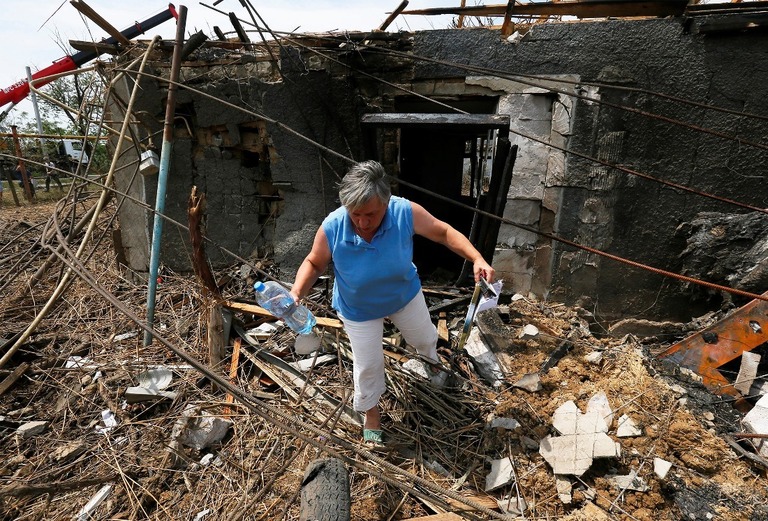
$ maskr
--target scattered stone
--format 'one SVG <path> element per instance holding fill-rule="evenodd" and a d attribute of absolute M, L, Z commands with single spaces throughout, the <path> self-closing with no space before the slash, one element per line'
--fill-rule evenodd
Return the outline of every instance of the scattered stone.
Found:
<path fill-rule="evenodd" d="M 703 414 L 703 418 L 711 422 L 715 420 L 715 415 L 711 411 L 707 411 Z"/>
<path fill-rule="evenodd" d="M 541 390 L 542 386 L 540 377 L 538 373 L 530 373 L 526 374 L 516 382 L 512 386 L 518 388 L 525 390 L 529 392 L 537 392 Z"/>
<path fill-rule="evenodd" d="M 490 428 L 503 428 L 509 430 L 514 430 L 520 427 L 520 423 L 516 420 L 512 418 L 494 418 L 490 423 Z"/>
<path fill-rule="evenodd" d="M 532 451 L 538 451 L 540 447 L 538 442 L 535 440 L 526 436 L 521 436 L 520 439 L 522 446 L 526 449 Z"/>
<path fill-rule="evenodd" d="M 525 340 L 531 339 L 537 337 L 539 333 L 539 331 L 537 327 L 531 324 L 528 324 L 523 327 L 518 336 L 518 338 Z"/>
<path fill-rule="evenodd" d="M 219 418 L 206 411 L 202 411 L 199 416 L 190 418 L 185 429 L 179 438 L 179 442 L 188 447 L 198 450 L 202 450 L 220 441 L 227 433 L 232 423 L 230 420 Z"/>
<path fill-rule="evenodd" d="M 40 434 L 46 430 L 48 423 L 47 421 L 32 421 L 23 424 L 17 428 L 16 433 L 17 436 L 22 439 L 26 439 Z"/>
<path fill-rule="evenodd" d="M 654 460 L 654 471 L 656 475 L 660 480 L 664 480 L 672 466 L 672 463 L 661 458 L 655 457 Z"/>
<path fill-rule="evenodd" d="M 674 394 L 678 397 L 687 396 L 688 392 L 685 388 L 678 384 L 674 384 L 670 386 L 670 388 Z"/>
<path fill-rule="evenodd" d="M 563 504 L 571 504 L 572 500 L 572 490 L 573 486 L 570 480 L 562 476 L 556 476 L 556 487 L 557 493 L 559 498 Z"/>
<path fill-rule="evenodd" d="M 584 360 L 588 363 L 595 365 L 599 365 L 603 358 L 603 353 L 599 351 L 593 351 L 584 356 Z"/>
<path fill-rule="evenodd" d="M 486 477 L 486 485 L 485 490 L 486 492 L 491 491 L 511 483 L 514 479 L 514 469 L 510 458 L 502 458 L 504 459 L 493 460 L 491 463 L 491 472 Z"/>
<path fill-rule="evenodd" d="M 516 293 L 511 297 L 511 301 L 514 302 L 525 299 L 525 298 L 522 294 Z"/>
<path fill-rule="evenodd" d="M 631 490 L 641 492 L 646 492 L 650 489 L 643 478 L 638 477 L 636 471 L 632 470 L 628 475 L 620 476 L 606 476 L 607 479 L 614 484 L 614 486 L 620 490 Z"/>
<path fill-rule="evenodd" d="M 625 414 L 619 418 L 618 423 L 616 434 L 617 437 L 636 437 L 642 435 L 642 430 L 638 428 L 634 421 L 628 416 Z"/>

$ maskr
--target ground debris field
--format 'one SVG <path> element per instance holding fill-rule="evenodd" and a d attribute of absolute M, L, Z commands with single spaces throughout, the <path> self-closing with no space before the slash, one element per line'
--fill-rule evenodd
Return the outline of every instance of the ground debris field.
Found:
<path fill-rule="evenodd" d="M 438 348 L 449 373 L 445 386 L 436 386 L 407 368 L 414 356 L 393 331 L 387 339 L 388 391 L 382 402 L 386 443 L 379 447 L 362 443 L 360 418 L 351 409 L 351 361 L 344 331 L 330 323 L 321 327 L 321 348 L 306 356 L 294 350 L 295 335 L 256 313 L 234 310 L 224 322 L 225 355 L 217 367 L 207 368 L 234 386 L 217 385 L 203 370 L 209 365 L 209 316 L 213 303 L 194 276 L 163 272 L 158 291 L 154 342 L 144 348 L 144 332 L 134 320 L 146 318 L 146 286 L 119 266 L 109 240 L 112 210 L 108 205 L 77 262 L 73 253 L 83 236 L 71 232 L 66 249 L 60 247 L 73 215 L 82 215 L 93 201 L 83 200 L 74 209 L 62 204 L 0 210 L 1 357 L 0 380 L 0 511 L 3 519 L 65 519 L 300 520 L 305 469 L 317 458 L 340 458 L 349 473 L 351 520 L 444 519 L 683 520 L 768 520 L 765 468 L 750 446 L 733 444 L 731 434 L 741 431 L 740 415 L 724 397 L 709 393 L 694 379 L 659 362 L 654 355 L 675 339 L 613 338 L 595 331 L 588 310 L 503 293 L 499 307 L 481 312 L 467 345 L 492 348 L 499 364 L 493 380 L 486 377 L 476 359 L 456 349 L 471 291 L 425 282 L 425 293 L 444 338 Z M 544 454 L 568 428 L 553 425 L 554 412 L 568 409 L 576 418 L 602 400 L 613 457 L 595 457 L 581 475 L 556 475 Z M 224 299 L 249 304 L 250 284 L 265 261 L 217 272 Z M 328 288 L 318 287 L 311 300 L 318 316 L 324 316 Z M 636 430 L 626 437 L 617 434 L 628 417 Z M 660 459 L 672 465 L 662 480 L 655 469 Z M 29 327 L 32 332 L 11 355 L 10 349 Z M 65 287 L 54 300 L 55 287 L 66 279 Z"/>

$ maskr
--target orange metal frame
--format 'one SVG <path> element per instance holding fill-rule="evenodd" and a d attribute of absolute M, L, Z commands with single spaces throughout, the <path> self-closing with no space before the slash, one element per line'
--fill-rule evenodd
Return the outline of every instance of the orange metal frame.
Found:
<path fill-rule="evenodd" d="M 760 300 L 753 300 L 730 315 L 711 326 L 675 344 L 659 355 L 660 358 L 667 358 L 678 365 L 692 370 L 702 376 L 704 384 L 716 393 L 736 397 L 735 407 L 742 411 L 748 411 L 751 407 L 744 397 L 722 374 L 718 368 L 740 356 L 743 352 L 750 351 L 768 341 L 768 301 Z M 768 291 L 761 296 L 768 297 Z"/>

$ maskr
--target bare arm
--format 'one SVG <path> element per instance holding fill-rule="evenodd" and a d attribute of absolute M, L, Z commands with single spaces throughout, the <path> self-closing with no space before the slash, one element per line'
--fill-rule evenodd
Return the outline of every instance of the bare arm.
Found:
<path fill-rule="evenodd" d="M 323 228 L 319 227 L 314 239 L 312 248 L 298 269 L 294 283 L 290 292 L 294 299 L 297 302 L 309 293 L 310 289 L 317 279 L 326 269 L 331 260 L 331 254 Z"/>
<path fill-rule="evenodd" d="M 468 238 L 447 223 L 436 218 L 419 204 L 411 202 L 414 222 L 414 232 L 444 246 L 473 264 L 474 280 L 478 281 L 481 276 L 489 282 L 493 282 L 495 271 L 484 259 L 480 253 L 471 243 Z"/>

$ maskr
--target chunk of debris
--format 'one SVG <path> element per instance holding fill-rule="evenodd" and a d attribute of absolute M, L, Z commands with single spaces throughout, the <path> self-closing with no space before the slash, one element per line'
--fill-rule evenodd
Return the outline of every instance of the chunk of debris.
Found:
<path fill-rule="evenodd" d="M 572 490 L 573 486 L 571 481 L 565 477 L 556 475 L 556 488 L 558 496 L 560 500 L 563 504 L 571 504 L 572 500 Z"/>
<path fill-rule="evenodd" d="M 299 361 L 288 364 L 300 371 L 305 372 L 309 371 L 313 367 L 319 367 L 328 363 L 332 362 L 336 360 L 336 356 L 332 354 L 326 354 L 320 356 L 307 358 Z"/>
<path fill-rule="evenodd" d="M 192 416 L 196 413 L 193 406 L 192 410 L 188 409 L 183 412 L 186 416 L 189 412 L 189 419 L 186 423 L 186 427 L 178 437 L 178 441 L 183 445 L 198 450 L 202 450 L 222 440 L 227 433 L 232 423 L 230 420 L 219 418 L 212 414 L 206 411 L 202 411 L 199 416 Z"/>
<path fill-rule="evenodd" d="M 511 518 L 522 516 L 527 508 L 527 505 L 523 497 L 518 498 L 509 496 L 496 501 L 500 510 Z"/>
<path fill-rule="evenodd" d="M 77 516 L 77 521 L 86 521 L 94 518 L 92 515 L 95 511 L 111 493 L 113 485 L 109 484 L 103 486 L 89 501 L 79 512 Z"/>
<path fill-rule="evenodd" d="M 614 486 L 620 490 L 631 490 L 641 492 L 646 492 L 650 489 L 643 478 L 639 477 L 636 471 L 633 470 L 627 475 L 606 476 L 607 479 L 614 484 Z"/>
<path fill-rule="evenodd" d="M 616 437 L 635 437 L 640 436 L 644 433 L 642 431 L 628 415 L 624 414 L 618 419 L 618 423 L 616 433 Z"/>
<path fill-rule="evenodd" d="M 604 391 L 599 391 L 591 397 L 587 405 L 587 413 L 597 413 L 604 421 L 607 429 L 602 432 L 608 432 L 610 429 L 613 422 L 614 413 L 609 403 L 607 396 Z"/>
<path fill-rule="evenodd" d="M 603 357 L 602 352 L 598 351 L 593 351 L 584 356 L 584 360 L 588 363 L 595 365 L 597 365 L 602 361 Z"/>
<path fill-rule="evenodd" d="M 768 394 L 758 400 L 755 405 L 743 418 L 741 422 L 747 432 L 763 435 L 768 435 Z M 757 448 L 760 455 L 764 457 L 768 457 L 768 444 L 765 439 L 758 438 L 753 441 Z"/>
<path fill-rule="evenodd" d="M 464 346 L 464 350 L 473 361 L 474 366 L 479 376 L 494 388 L 500 386 L 504 380 L 504 376 L 497 357 L 486 345 L 481 338 L 478 330 L 474 327 L 470 333 Z"/>
<path fill-rule="evenodd" d="M 107 409 L 101 412 L 102 421 L 105 426 L 96 426 L 96 432 L 102 434 L 108 432 L 117 426 L 117 421 L 114 414 L 111 410 Z"/>
<path fill-rule="evenodd" d="M 133 386 L 126 388 L 124 396 L 128 404 L 132 404 L 147 401 L 173 400 L 177 397 L 177 393 L 170 391 L 162 391 L 151 388 L 139 386 Z"/>
<path fill-rule="evenodd" d="M 758 372 L 758 368 L 761 358 L 760 354 L 752 352 L 743 352 L 741 356 L 741 362 L 739 372 L 734 385 L 735 388 L 744 395 L 748 395 Z"/>
<path fill-rule="evenodd" d="M 485 490 L 486 492 L 491 491 L 506 485 L 514 481 L 514 468 L 510 458 L 504 458 L 491 461 L 491 472 L 486 477 L 486 485 Z"/>
<path fill-rule="evenodd" d="M 594 458 L 616 457 L 620 456 L 620 446 L 607 436 L 608 427 L 600 414 L 593 412 L 582 414 L 573 401 L 568 401 L 559 407 L 553 415 L 553 427 L 562 435 L 555 437 L 547 437 L 541 440 L 539 452 L 550 465 L 555 474 L 572 475 L 580 476 L 590 467 Z"/>
<path fill-rule="evenodd" d="M 309 355 L 321 347 L 321 338 L 317 335 L 313 333 L 308 334 L 301 334 L 297 335 L 294 344 L 294 350 L 297 354 L 304 355 Z"/>
<path fill-rule="evenodd" d="M 659 479 L 664 480 L 672 466 L 672 463 L 661 458 L 655 457 L 653 462 L 654 466 L 654 472 Z"/>
<path fill-rule="evenodd" d="M 514 430 L 520 427 L 520 423 L 516 420 L 512 418 L 501 417 L 497 417 L 492 419 L 490 423 L 490 428 L 503 428 L 509 430 Z"/>
<path fill-rule="evenodd" d="M 17 436 L 22 439 L 26 439 L 40 434 L 46 430 L 48 423 L 47 421 L 32 421 L 23 424 L 17 428 L 16 433 Z"/>
<path fill-rule="evenodd" d="M 686 324 L 666 321 L 661 322 L 642 319 L 631 318 L 618 321 L 610 327 L 608 331 L 612 337 L 619 338 L 629 335 L 633 335 L 639 338 L 643 338 L 663 336 L 667 338 L 674 335 L 681 336 L 685 328 Z"/>
<path fill-rule="evenodd" d="M 59 447 L 50 455 L 51 459 L 59 463 L 74 459 L 84 452 L 87 446 L 84 441 L 77 440 L 71 441 Z"/>
<path fill-rule="evenodd" d="M 538 451 L 540 446 L 538 442 L 535 440 L 526 436 L 521 436 L 520 439 L 522 446 L 528 450 L 533 451 Z"/>
<path fill-rule="evenodd" d="M 138 331 L 131 331 L 129 332 L 128 332 L 116 335 L 113 337 L 113 341 L 116 342 L 129 339 L 138 336 Z"/>
<path fill-rule="evenodd" d="M 518 338 L 524 340 L 532 339 L 538 336 L 540 330 L 535 326 L 531 324 L 526 324 L 522 329 L 518 335 Z"/>
<path fill-rule="evenodd" d="M 538 373 L 527 373 L 521 378 L 517 382 L 513 383 L 513 387 L 519 388 L 525 390 L 529 392 L 537 392 L 541 390 L 542 386 L 540 377 Z"/>

